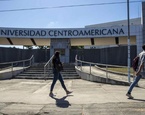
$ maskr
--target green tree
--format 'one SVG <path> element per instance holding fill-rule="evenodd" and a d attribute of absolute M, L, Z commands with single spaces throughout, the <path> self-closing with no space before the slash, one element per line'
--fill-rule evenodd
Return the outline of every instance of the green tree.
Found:
<path fill-rule="evenodd" d="M 37 46 L 38 49 L 49 49 L 49 46 Z"/>
<path fill-rule="evenodd" d="M 71 46 L 71 49 L 84 49 L 84 46 Z"/>
<path fill-rule="evenodd" d="M 27 49 L 33 49 L 33 46 L 27 45 L 25 45 L 23 46 Z"/>

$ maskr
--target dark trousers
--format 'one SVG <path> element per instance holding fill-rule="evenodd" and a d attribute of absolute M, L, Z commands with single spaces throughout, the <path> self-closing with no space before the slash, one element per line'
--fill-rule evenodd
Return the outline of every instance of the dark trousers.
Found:
<path fill-rule="evenodd" d="M 53 70 L 53 75 L 54 73 L 53 81 L 51 85 L 51 87 L 50 91 L 53 91 L 53 89 L 55 85 L 57 80 L 59 79 L 60 82 L 64 90 L 66 90 L 66 87 L 63 80 L 62 76 L 59 71 L 57 71 L 54 67 Z"/>

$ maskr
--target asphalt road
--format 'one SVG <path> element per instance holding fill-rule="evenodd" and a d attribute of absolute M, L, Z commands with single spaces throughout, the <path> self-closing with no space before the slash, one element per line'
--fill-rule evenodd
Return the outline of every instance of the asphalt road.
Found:
<path fill-rule="evenodd" d="M 0 115 L 145 115 L 145 88 L 143 84 L 142 87 L 135 87 L 132 93 L 134 97 L 134 99 L 128 99 L 125 95 L 128 89 L 128 86 L 114 85 L 99 83 L 91 82 L 79 79 L 75 79 L 65 80 L 66 87 L 70 90 L 74 92 L 70 95 L 66 95 L 64 90 L 62 88 L 59 81 L 57 83 L 55 87 L 54 92 L 55 96 L 54 97 L 50 97 L 49 95 L 49 91 L 52 80 L 43 81 L 45 80 L 36 80 L 16 79 L 12 79 L 10 80 L 1 80 L 0 83 Z"/>

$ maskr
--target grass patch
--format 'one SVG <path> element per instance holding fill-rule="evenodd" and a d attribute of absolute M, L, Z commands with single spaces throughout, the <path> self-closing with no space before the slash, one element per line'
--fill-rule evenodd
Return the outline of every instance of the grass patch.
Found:
<path fill-rule="evenodd" d="M 123 73 L 127 73 L 126 74 L 128 73 L 128 68 L 127 67 L 125 68 L 114 68 L 116 67 L 112 68 L 114 67 L 108 67 L 108 70 L 111 71 Z M 132 68 L 130 68 L 130 73 L 133 74 L 134 74 L 134 72 Z"/>

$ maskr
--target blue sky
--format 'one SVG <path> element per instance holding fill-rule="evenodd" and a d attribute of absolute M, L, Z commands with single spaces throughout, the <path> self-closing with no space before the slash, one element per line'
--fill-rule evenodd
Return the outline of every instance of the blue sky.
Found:
<path fill-rule="evenodd" d="M 87 25 L 103 23 L 107 22 L 123 20 L 127 19 L 127 4 L 123 3 L 125 4 L 117 4 L 99 5 L 89 6 L 79 7 L 59 8 L 53 8 L 34 10 L 13 11 L 5 12 L 0 12 L 0 27 L 10 27 L 31 28 L 82 28 Z M 49 7 L 66 6 L 71 5 L 92 4 L 106 3 L 121 2 L 127 2 L 127 0 L 0 0 L 0 11 L 4 10 L 23 9 L 36 8 Z M 136 18 L 141 17 L 141 2 L 137 2 L 133 3 L 130 3 L 130 18 Z M 133 1 L 142 1 L 140 0 L 130 0 L 130 2 Z"/>

